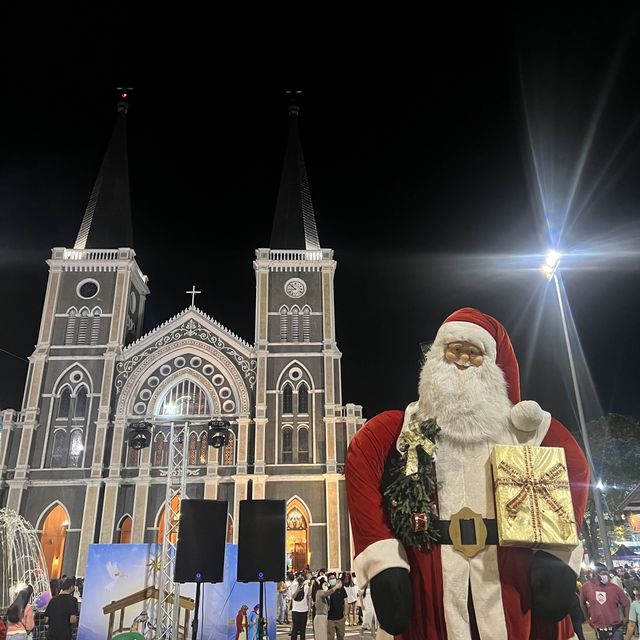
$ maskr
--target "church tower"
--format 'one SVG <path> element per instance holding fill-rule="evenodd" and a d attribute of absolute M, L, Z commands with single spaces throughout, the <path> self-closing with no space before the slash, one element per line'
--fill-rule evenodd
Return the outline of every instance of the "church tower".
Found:
<path fill-rule="evenodd" d="M 148 292 L 147 281 L 136 261 L 133 247 L 126 136 L 127 93 L 122 91 L 118 105 L 116 123 L 74 244 L 72 248 L 55 247 L 48 262 L 49 274 L 38 340 L 29 365 L 20 422 L 15 425 L 3 446 L 7 460 L 0 459 L 1 470 L 14 469 L 7 477 L 8 491 L 6 506 L 22 514 L 45 533 L 49 516 L 57 519 L 50 546 L 43 544 L 49 566 L 59 575 L 63 570 L 55 561 L 64 557 L 64 573 L 71 574 L 84 570 L 88 545 L 93 540 L 101 499 L 103 468 L 107 457 L 114 391 L 113 379 L 116 361 L 124 346 L 139 336 Z M 64 487 L 53 486 L 53 479 L 64 482 Z"/>
<path fill-rule="evenodd" d="M 255 420 L 255 474 L 253 482 L 253 498 L 290 499 L 293 494 L 302 520 L 316 519 L 306 540 L 301 539 L 297 548 L 313 560 L 313 566 L 350 567 L 350 543 L 348 517 L 342 472 L 348 442 L 362 422 L 361 406 L 342 404 L 341 379 L 341 355 L 336 342 L 334 307 L 334 278 L 336 266 L 331 249 L 321 248 L 299 132 L 300 108 L 294 103 L 289 108 L 289 131 L 269 248 L 257 249 L 254 265 L 257 290 L 255 340 L 257 371 Z M 288 521 L 288 551 L 295 556 L 295 530 L 298 524 Z"/>

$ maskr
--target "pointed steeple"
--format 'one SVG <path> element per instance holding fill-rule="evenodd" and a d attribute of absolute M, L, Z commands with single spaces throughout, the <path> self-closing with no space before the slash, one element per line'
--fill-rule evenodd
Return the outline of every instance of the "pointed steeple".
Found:
<path fill-rule="evenodd" d="M 123 247 L 131 248 L 133 244 L 132 222 L 130 198 L 126 130 L 126 116 L 128 109 L 129 90 L 121 89 L 116 122 L 111 138 L 95 183 L 74 245 L 74 249 L 87 249 L 92 248 L 109 249 Z"/>
<path fill-rule="evenodd" d="M 298 125 L 299 110 L 294 97 L 289 109 L 289 126 L 288 139 L 273 223 L 270 245 L 271 249 L 294 249 L 317 250 L 320 246 L 305 164 L 301 146 Z"/>

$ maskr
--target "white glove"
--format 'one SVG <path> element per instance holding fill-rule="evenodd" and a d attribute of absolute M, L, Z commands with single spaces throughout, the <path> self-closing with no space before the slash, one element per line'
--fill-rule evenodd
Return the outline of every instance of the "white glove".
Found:
<path fill-rule="evenodd" d="M 544 420 L 546 412 L 544 412 L 536 401 L 526 400 L 518 403 L 513 406 L 510 411 L 510 418 L 515 430 L 526 432 L 534 432 L 541 426 Z"/>

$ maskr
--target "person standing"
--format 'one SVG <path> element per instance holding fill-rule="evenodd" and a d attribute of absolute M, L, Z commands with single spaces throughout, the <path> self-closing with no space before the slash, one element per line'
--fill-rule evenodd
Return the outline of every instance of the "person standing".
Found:
<path fill-rule="evenodd" d="M 7 611 L 7 640 L 28 640 L 30 634 L 33 630 L 35 626 L 34 615 L 32 606 L 29 602 L 33 593 L 33 587 L 29 585 L 19 592 Z"/>
<path fill-rule="evenodd" d="M 301 640 L 305 640 L 307 620 L 309 615 L 309 593 L 310 589 L 308 584 L 303 575 L 299 575 L 292 589 L 292 610 L 291 608 L 292 617 L 291 640 L 295 640 L 299 636 Z"/>
<path fill-rule="evenodd" d="M 335 576 L 329 579 L 328 584 L 328 589 L 324 589 L 320 584 L 317 587 L 314 600 L 315 610 L 315 615 L 313 619 L 314 640 L 327 640 L 327 630 L 328 614 L 330 602 L 330 596 L 338 589 L 342 587 L 342 582 L 336 581 Z"/>
<path fill-rule="evenodd" d="M 634 600 L 631 604 L 629 614 L 629 620 L 625 637 L 625 640 L 630 640 L 635 632 L 640 630 L 640 587 L 635 587 L 633 591 Z"/>
<path fill-rule="evenodd" d="M 287 618 L 287 600 L 286 596 L 287 592 L 287 586 L 284 580 L 279 580 L 277 587 L 277 602 L 276 613 L 277 623 L 282 625 Z"/>
<path fill-rule="evenodd" d="M 75 588 L 75 579 L 67 577 L 61 585 L 60 592 L 50 600 L 44 612 L 45 620 L 48 624 L 47 640 L 72 640 L 73 629 L 73 625 L 77 623 L 79 616 L 78 601 L 73 595 Z"/>
<path fill-rule="evenodd" d="M 333 640 L 334 636 L 339 640 L 344 640 L 345 634 L 345 620 L 344 615 L 345 605 L 345 601 L 347 597 L 347 593 L 343 585 L 334 591 L 329 598 L 329 610 L 327 616 L 327 640 Z M 327 574 L 329 586 L 331 587 L 337 585 L 336 574 L 334 573 Z"/>
<path fill-rule="evenodd" d="M 341 577 L 343 586 L 347 594 L 345 615 L 346 621 L 346 626 L 355 626 L 356 622 L 356 614 L 355 610 L 357 601 L 357 588 L 350 573 L 344 572 Z"/>
<path fill-rule="evenodd" d="M 583 585 L 580 594 L 580 603 L 587 621 L 596 633 L 598 640 L 624 640 L 624 624 L 628 622 L 629 610 L 629 599 L 621 588 L 611 582 L 607 567 L 599 563 L 596 567 L 596 574 L 593 581 L 587 582 Z M 621 618 L 619 606 L 624 609 L 624 617 Z"/>
<path fill-rule="evenodd" d="M 247 614 L 248 606 L 244 603 L 239 610 L 236 616 L 236 631 L 235 640 L 247 640 L 247 631 L 248 625 Z"/>
<path fill-rule="evenodd" d="M 259 606 L 260 605 L 256 604 L 253 609 L 248 616 L 248 636 L 247 640 L 257 640 L 259 632 L 258 628 L 259 626 L 259 619 L 260 615 L 259 610 Z"/>

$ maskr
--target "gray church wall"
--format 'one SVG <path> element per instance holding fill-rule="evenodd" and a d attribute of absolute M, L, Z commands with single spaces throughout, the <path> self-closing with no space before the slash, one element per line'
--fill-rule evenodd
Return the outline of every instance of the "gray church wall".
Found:
<path fill-rule="evenodd" d="M 269 480 L 266 484 L 265 498 L 274 500 L 283 499 L 287 501 L 296 495 L 306 504 L 310 511 L 312 522 L 326 522 L 325 485 L 323 479 L 316 481 L 275 481 Z"/>
<path fill-rule="evenodd" d="M 123 516 L 133 514 L 133 510 L 135 491 L 135 485 L 121 484 L 119 488 L 116 503 L 116 509 L 115 528 L 113 532 L 113 542 L 118 542 L 118 533 L 116 530 Z"/>
<path fill-rule="evenodd" d="M 7 454 L 7 469 L 14 469 L 17 463 L 17 459 L 19 451 L 20 443 L 22 435 L 22 430 L 21 426 L 17 425 L 15 426 L 11 436 L 11 440 Z"/>
<path fill-rule="evenodd" d="M 116 275 L 117 271 L 107 271 L 101 272 L 89 271 L 70 272 L 66 271 L 60 282 L 56 313 L 65 313 L 69 307 L 74 306 L 78 309 L 84 305 L 91 309 L 96 306 L 100 307 L 104 313 L 110 313 L 113 306 Z M 98 294 L 89 299 L 81 298 L 77 292 L 77 288 L 80 283 L 88 279 L 95 280 L 99 285 Z"/>
<path fill-rule="evenodd" d="M 335 423 L 336 437 L 336 459 L 338 463 L 344 463 L 345 459 L 347 444 L 346 423 L 341 421 Z"/>
<path fill-rule="evenodd" d="M 349 524 L 349 516 L 347 499 L 346 494 L 346 483 L 342 479 L 338 484 L 339 488 L 340 504 L 339 514 L 340 524 L 340 538 L 341 558 L 342 568 L 348 571 L 351 567 L 350 547 Z"/>
<path fill-rule="evenodd" d="M 311 526 L 309 529 L 309 542 L 311 554 L 311 560 L 310 565 L 313 570 L 316 570 L 322 568 L 327 568 L 326 531 L 326 524 L 315 526 Z"/>

